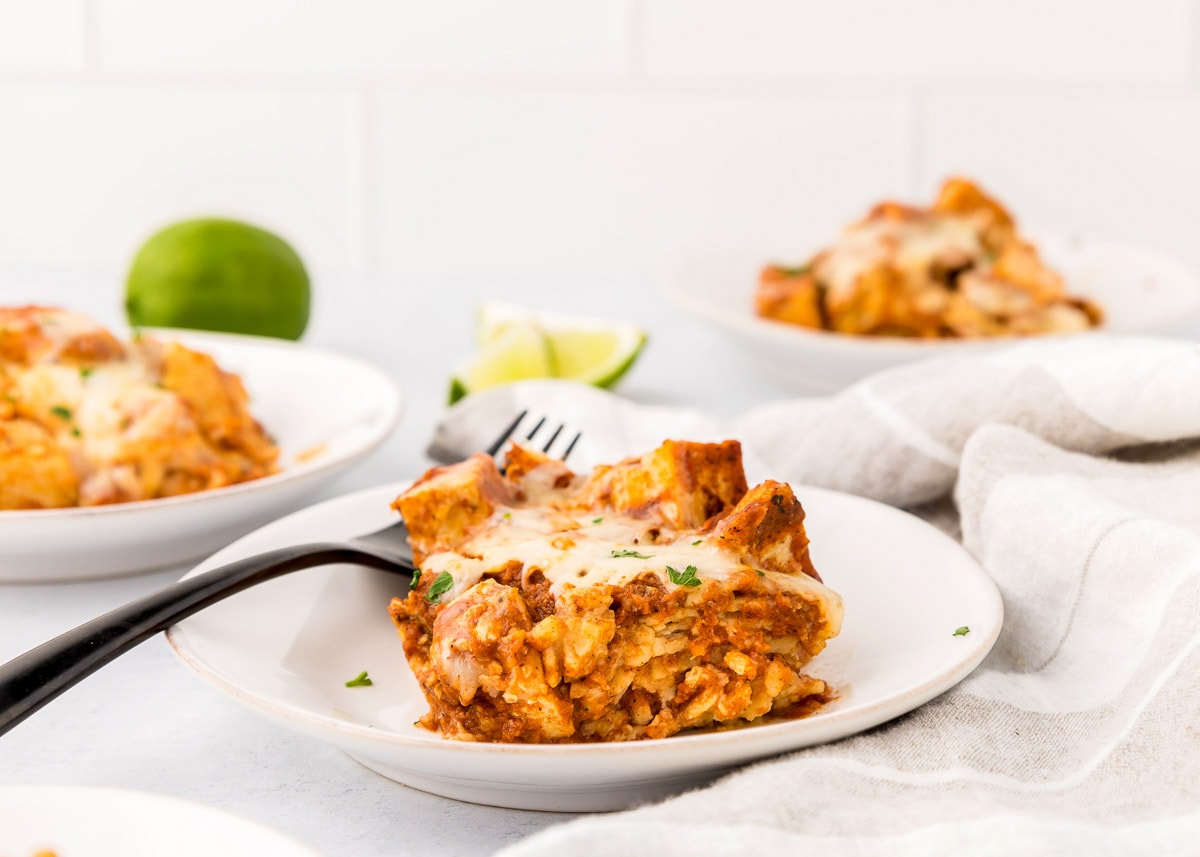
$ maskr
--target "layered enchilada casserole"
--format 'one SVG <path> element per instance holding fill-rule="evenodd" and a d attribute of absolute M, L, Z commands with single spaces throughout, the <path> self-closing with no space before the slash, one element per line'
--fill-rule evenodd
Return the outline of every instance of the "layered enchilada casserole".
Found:
<path fill-rule="evenodd" d="M 1062 277 L 1045 265 L 1034 245 L 1019 235 L 1013 217 L 1003 206 L 970 181 L 956 177 L 944 183 L 933 205 L 924 209 L 887 201 L 874 207 L 864 219 L 847 227 L 836 241 L 799 266 L 769 265 L 762 271 L 756 296 L 757 315 L 793 324 L 850 334 L 934 338 L 961 338 L 1079 332 L 1099 325 L 1104 317 L 1100 307 L 1083 298 L 1067 295 Z"/>
<path fill-rule="evenodd" d="M 748 488 L 737 441 L 714 444 L 668 441 L 646 455 L 576 475 L 565 464 L 514 444 L 503 472 L 487 454 L 428 472 L 394 502 L 407 523 L 419 573 L 410 592 L 389 606 L 410 665 L 430 706 L 420 723 L 448 738 L 473 741 L 552 743 L 664 738 L 685 730 L 729 727 L 812 713 L 835 691 L 804 668 L 840 630 L 843 602 L 819 577 L 810 558 L 803 509 L 787 484 L 770 481 Z"/>
<path fill-rule="evenodd" d="M 213 358 L 175 342 L 139 337 L 123 342 L 89 317 L 58 309 L 30 306 L 0 309 L 0 510 L 93 506 L 159 498 L 220 487 L 273 473 L 279 452 L 249 410 L 247 394 L 238 376 L 223 370 Z"/>

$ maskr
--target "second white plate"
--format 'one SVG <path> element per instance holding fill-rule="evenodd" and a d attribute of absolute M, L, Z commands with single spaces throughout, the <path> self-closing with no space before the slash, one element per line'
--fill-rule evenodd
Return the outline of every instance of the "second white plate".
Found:
<path fill-rule="evenodd" d="M 200 557 L 303 503 L 306 496 L 365 456 L 387 438 L 400 418 L 402 399 L 397 385 L 380 370 L 356 358 L 275 339 L 189 331 L 153 330 L 147 334 L 173 340 L 212 355 L 223 368 L 241 377 L 251 397 L 251 411 L 276 440 L 281 450 L 280 471 L 264 478 L 212 490 L 159 499 L 95 507 L 0 511 L 0 582 L 43 582 L 106 577 L 172 566 Z"/>
<path fill-rule="evenodd" d="M 988 653 L 1000 631 L 1003 606 L 993 581 L 959 544 L 912 515 L 863 498 L 800 486 L 814 559 L 826 583 L 844 596 L 844 630 L 809 667 L 838 690 L 839 698 L 811 718 L 733 730 L 627 743 L 529 746 L 448 741 L 413 724 L 427 708 L 386 610 L 391 597 L 407 591 L 406 579 L 346 564 L 292 574 L 237 595 L 168 630 L 167 638 L 179 657 L 198 674 L 257 713 L 285 727 L 335 745 L 383 775 L 413 787 L 457 799 L 505 807 L 565 811 L 614 810 L 702 784 L 734 766 L 856 733 L 912 710 L 962 680 Z M 254 532 L 205 561 L 192 574 L 255 553 L 308 541 L 349 537 L 391 522 L 388 504 L 404 486 L 397 484 L 363 491 L 306 509 Z M 373 686 L 347 688 L 344 682 L 368 670 Z"/>
<path fill-rule="evenodd" d="M 873 373 L 916 360 L 955 355 L 996 348 L 1012 342 L 1014 338 L 921 340 L 912 338 L 851 335 L 803 327 L 758 317 L 754 309 L 754 295 L 765 258 L 762 254 L 713 254 L 684 262 L 664 286 L 665 294 L 678 306 L 740 345 L 761 376 L 785 391 L 803 394 L 834 392 Z M 1192 271 L 1174 259 L 1150 249 L 1097 240 L 1046 237 L 1034 240 L 1050 267 L 1062 273 L 1069 292 L 1098 302 L 1106 316 L 1101 332 L 1147 334 L 1171 333 L 1200 319 L 1200 281 Z"/>

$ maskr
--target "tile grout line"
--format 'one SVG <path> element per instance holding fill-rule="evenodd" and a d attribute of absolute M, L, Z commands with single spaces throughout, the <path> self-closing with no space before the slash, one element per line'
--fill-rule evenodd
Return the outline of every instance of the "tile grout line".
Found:
<path fill-rule="evenodd" d="M 900 97 L 949 97 L 1071 99 L 1085 97 L 1107 101 L 1155 101 L 1191 97 L 1200 83 L 1200 15 L 1194 16 L 1195 46 L 1192 52 L 1188 79 L 1180 81 L 1061 81 L 1005 82 L 988 80 L 971 83 L 934 79 L 772 79 L 647 77 L 639 40 L 632 44 L 626 76 L 611 78 L 559 77 L 531 74 L 497 78 L 484 75 L 404 72 L 314 72 L 105 70 L 101 61 L 94 15 L 84 14 L 85 69 L 82 73 L 0 70 L 0 85 L 51 86 L 74 82 L 111 84 L 136 88 L 204 88 L 218 90 L 301 90 L 344 91 L 348 88 L 386 89 L 404 93 L 505 95 L 512 94 L 553 94 L 578 96 L 620 94 L 760 100 L 787 99 L 878 101 Z M 84 10 L 90 10 L 95 0 L 84 0 Z"/>
<path fill-rule="evenodd" d="M 629 16 L 627 36 L 629 40 L 628 75 L 631 83 L 644 85 L 646 81 L 645 68 L 644 45 L 642 36 L 644 0 L 629 0 Z"/>
<path fill-rule="evenodd" d="M 81 0 L 81 10 L 83 66 L 83 77 L 90 79 L 102 77 L 99 50 L 96 10 L 94 4 L 96 0 Z"/>
<path fill-rule="evenodd" d="M 1192 0 L 1188 7 L 1188 49 L 1187 66 L 1185 79 L 1187 88 L 1194 92 L 1200 88 L 1200 11 L 1198 7 L 1200 0 Z"/>

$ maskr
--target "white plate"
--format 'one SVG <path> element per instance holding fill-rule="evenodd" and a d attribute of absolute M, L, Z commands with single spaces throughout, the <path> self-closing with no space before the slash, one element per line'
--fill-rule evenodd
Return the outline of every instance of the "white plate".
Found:
<path fill-rule="evenodd" d="M 754 311 L 754 297 L 760 272 L 767 259 L 761 255 L 715 255 L 688 261 L 678 267 L 664 287 L 665 294 L 682 309 L 711 324 L 743 347 L 765 379 L 793 393 L 823 393 L 837 390 L 875 372 L 914 360 L 997 347 L 1010 339 L 974 340 L 928 340 L 847 335 L 759 318 Z M 1045 238 L 1036 242 L 1049 266 L 1063 274 L 1069 292 L 1092 299 L 1102 307 L 1106 316 L 1102 330 L 1119 333 L 1169 333 L 1200 317 L 1200 281 L 1186 266 L 1148 249 L 1092 240 Z"/>
<path fill-rule="evenodd" d="M 219 854 L 225 857 L 320 857 L 317 853 L 264 826 L 211 807 L 161 795 L 116 789 L 71 786 L 23 785 L 0 785 L 0 853 L 8 857 L 29 857 L 42 849 L 55 852 L 60 857 L 209 857 Z"/>
<path fill-rule="evenodd" d="M 408 583 L 399 577 L 346 564 L 293 574 L 239 594 L 168 630 L 168 641 L 187 666 L 253 711 L 285 727 L 335 745 L 383 775 L 416 788 L 457 799 L 505 807 L 565 811 L 611 810 L 654 799 L 701 783 L 734 766 L 859 732 L 917 707 L 963 679 L 987 654 L 1001 629 L 1002 605 L 995 584 L 961 546 L 920 519 L 874 501 L 814 488 L 797 490 L 805 506 L 814 559 L 826 582 L 845 597 L 844 632 L 812 663 L 812 673 L 833 683 L 841 697 L 808 719 L 727 731 L 625 743 L 527 746 L 448 741 L 413 724 L 427 709 L 386 609 L 392 596 L 405 593 Z M 388 504 L 404 485 L 375 488 L 323 503 L 275 522 L 219 552 L 192 573 L 254 553 L 314 539 L 340 539 L 389 523 Z M 347 688 L 343 684 L 366 669 L 374 686 Z M 959 626 L 969 626 L 969 635 L 953 636 Z"/>
<path fill-rule="evenodd" d="M 177 565 L 208 553 L 303 502 L 304 497 L 366 455 L 389 435 L 399 419 L 402 398 L 394 382 L 379 370 L 358 359 L 274 339 L 160 329 L 149 334 L 178 341 L 213 355 L 223 368 L 240 375 L 251 397 L 251 411 L 281 447 L 281 472 L 261 479 L 195 494 L 99 507 L 0 512 L 0 582 L 40 582 L 104 577 Z"/>

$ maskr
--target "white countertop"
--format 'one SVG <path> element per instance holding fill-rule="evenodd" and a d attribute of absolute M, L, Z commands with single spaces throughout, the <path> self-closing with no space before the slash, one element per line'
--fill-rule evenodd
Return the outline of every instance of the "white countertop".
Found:
<path fill-rule="evenodd" d="M 330 857 L 485 854 L 571 816 L 470 805 L 423 793 L 382 778 L 329 746 L 270 725 L 212 689 L 178 663 L 161 636 L 140 646 L 73 688 L 0 739 L 0 782 L 100 785 L 163 793 L 222 807 L 280 829 Z M 454 299 L 403 297 L 385 286 L 357 284 L 346 298 L 319 291 L 315 323 L 304 341 L 362 356 L 391 371 L 406 394 L 405 412 L 398 432 L 371 457 L 319 493 L 317 500 L 418 474 L 432 463 L 422 453 L 443 405 L 451 368 L 468 350 L 472 305 L 480 295 L 465 289 Z M 650 328 L 651 344 L 621 390 L 635 399 L 695 405 L 724 414 L 779 395 L 748 376 L 742 358 L 705 328 L 679 314 L 655 294 L 627 288 L 628 302 L 605 302 L 611 316 L 637 320 Z M 174 581 L 187 569 L 179 568 L 151 574 L 96 582 L 37 586 L 0 584 L 0 662 L 139 595 Z M 72 305 L 116 325 L 112 286 L 76 283 L 38 286 L 23 299 Z M 552 305 L 585 312 L 597 291 L 584 289 Z"/>

